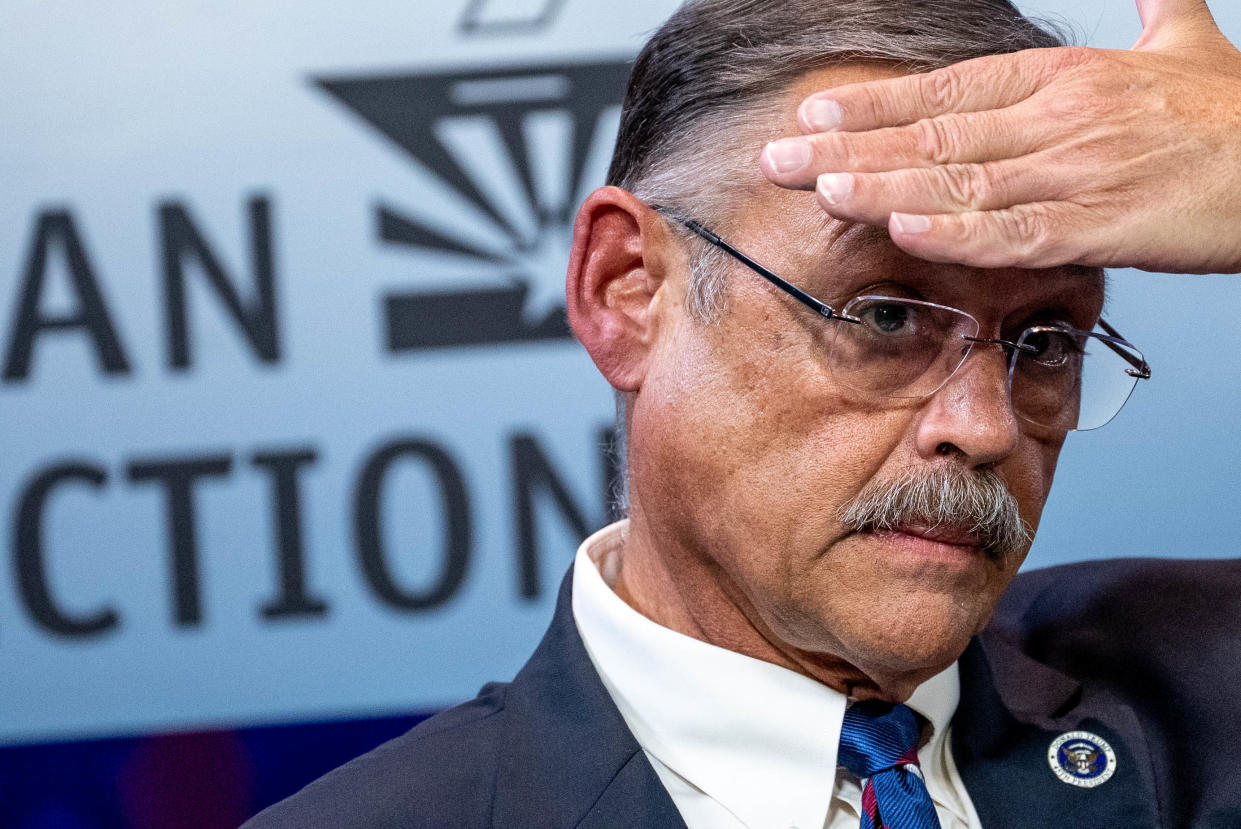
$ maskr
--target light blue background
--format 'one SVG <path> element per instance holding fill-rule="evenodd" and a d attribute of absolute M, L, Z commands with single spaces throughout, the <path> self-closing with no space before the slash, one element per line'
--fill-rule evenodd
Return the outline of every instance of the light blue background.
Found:
<path fill-rule="evenodd" d="M 476 221 L 444 197 L 441 186 L 309 83 L 309 77 L 576 60 L 632 53 L 675 4 L 571 0 L 551 29 L 533 34 L 464 39 L 454 27 L 464 3 L 291 2 L 261 4 L 0 4 L 0 343 L 7 342 L 35 212 L 52 204 L 71 207 L 136 372 L 122 379 L 101 378 L 78 338 L 49 337 L 38 345 L 31 381 L 0 386 L 0 502 L 6 563 L 0 575 L 0 742 L 384 713 L 436 707 L 470 695 L 487 679 L 511 677 L 544 629 L 556 584 L 577 543 L 552 511 L 543 509 L 543 600 L 518 601 L 506 439 L 517 430 L 535 434 L 580 502 L 598 510 L 597 430 L 611 418 L 611 395 L 579 347 L 569 342 L 441 351 L 393 358 L 382 354 L 378 304 L 383 289 L 504 285 L 502 274 L 472 271 L 450 257 L 412 257 L 375 244 L 371 205 L 378 199 L 437 210 L 448 223 Z M 1145 351 L 1155 370 L 1116 422 L 1101 432 L 1070 437 L 1029 567 L 1099 556 L 1234 556 L 1241 460 L 1238 426 L 1241 283 L 1235 278 L 1115 273 L 1108 316 Z M 382 441 L 402 434 L 434 438 L 462 464 L 475 512 L 475 559 L 462 594 L 444 608 L 424 614 L 393 614 L 367 596 L 352 551 L 349 494 L 363 457 Z M 285 358 L 275 367 L 259 367 L 205 292 L 191 295 L 197 370 L 183 377 L 164 368 L 154 208 L 165 197 L 184 201 L 235 277 L 249 279 L 242 206 L 256 191 L 272 198 Z M 52 502 L 46 538 L 55 588 L 71 610 L 115 604 L 125 617 L 120 632 L 83 643 L 52 639 L 31 626 L 20 609 L 11 568 L 11 524 L 16 495 L 33 470 L 69 456 L 106 466 L 111 483 L 99 493 L 68 488 Z M 233 454 L 233 476 L 201 486 L 198 508 L 205 625 L 188 631 L 170 625 L 161 500 L 156 488 L 124 484 L 124 465 L 137 457 L 219 451 Z M 332 604 L 326 620 L 264 623 L 256 611 L 273 589 L 267 481 L 247 464 L 253 451 L 310 444 L 322 455 L 302 481 L 310 584 Z M 426 578 L 438 532 L 427 479 L 412 471 L 392 478 L 404 510 L 388 527 L 399 574 L 411 584 Z M 1022 3 L 1027 10 L 1057 14 L 1086 32 L 1092 45 L 1123 48 L 1138 36 L 1137 15 L 1128 0 Z M 1228 36 L 1241 41 L 1241 9 L 1215 4 Z M 544 294 L 554 293 L 561 274 L 549 272 Z"/>
<path fill-rule="evenodd" d="M 1143 350 L 1155 373 L 1151 382 L 1141 385 L 1116 421 L 1101 431 L 1069 436 L 1039 534 L 1026 566 L 1035 567 L 1095 556 L 1225 557 L 1239 555 L 1236 517 L 1241 506 L 1241 375 L 1236 360 L 1241 341 L 1241 280 L 1232 276 L 1169 276 L 1122 270 L 1112 273 L 1107 317 Z M 1019 2 L 1023 12 L 1063 20 L 1085 35 L 1087 44 L 1104 48 L 1128 48 L 1142 32 L 1134 4 L 1128 0 L 1093 0 L 1086 2 Z M 1209 4 L 1225 34 L 1235 43 L 1241 42 L 1241 6 L 1217 1 Z"/>

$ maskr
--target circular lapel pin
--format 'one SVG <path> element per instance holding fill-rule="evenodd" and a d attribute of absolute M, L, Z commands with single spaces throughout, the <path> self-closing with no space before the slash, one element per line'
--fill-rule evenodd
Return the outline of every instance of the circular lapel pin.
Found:
<path fill-rule="evenodd" d="M 1062 734 L 1051 742 L 1048 753 L 1048 761 L 1052 771 L 1063 783 L 1086 788 L 1093 788 L 1107 781 L 1115 772 L 1117 761 L 1113 749 L 1102 737 L 1087 731 L 1073 731 Z"/>

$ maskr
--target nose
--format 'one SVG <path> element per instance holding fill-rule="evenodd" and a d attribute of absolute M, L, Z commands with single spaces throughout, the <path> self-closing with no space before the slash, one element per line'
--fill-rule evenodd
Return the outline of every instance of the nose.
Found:
<path fill-rule="evenodd" d="M 1021 430 L 1010 402 L 1007 351 L 992 344 L 981 343 L 974 346 L 965 362 L 940 390 L 929 398 L 920 411 L 916 427 L 916 444 L 918 453 L 927 459 L 946 454 L 960 454 L 970 469 L 1003 460 L 1015 449 Z"/>

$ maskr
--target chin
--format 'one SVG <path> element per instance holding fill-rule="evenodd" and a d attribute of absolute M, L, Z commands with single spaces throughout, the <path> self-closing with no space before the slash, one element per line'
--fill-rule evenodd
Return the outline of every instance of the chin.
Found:
<path fill-rule="evenodd" d="M 945 669 L 961 655 L 973 635 L 981 629 L 990 613 L 990 607 L 983 613 L 960 607 L 940 607 L 931 602 L 929 607 L 924 606 L 918 614 L 879 614 L 871 620 L 872 625 L 853 642 L 859 662 L 858 667 L 871 676 L 885 676 L 889 683 L 903 676 L 917 684 Z"/>
<path fill-rule="evenodd" d="M 858 697 L 879 696 L 893 700 L 906 699 L 917 685 L 945 669 L 959 657 L 973 636 L 984 626 L 991 613 L 992 604 L 976 594 L 968 599 L 944 593 L 920 596 L 905 596 L 900 603 L 874 603 L 861 612 L 850 614 L 845 625 L 822 618 L 817 644 L 834 643 L 822 649 L 846 661 L 875 686 L 868 691 L 858 685 Z"/>
<path fill-rule="evenodd" d="M 972 633 L 967 630 L 953 630 L 929 633 L 925 637 L 916 639 L 904 639 L 886 636 L 877 642 L 858 643 L 864 648 L 864 653 L 860 655 L 875 671 L 894 676 L 916 674 L 927 678 L 945 669 L 960 656 L 968 644 Z"/>

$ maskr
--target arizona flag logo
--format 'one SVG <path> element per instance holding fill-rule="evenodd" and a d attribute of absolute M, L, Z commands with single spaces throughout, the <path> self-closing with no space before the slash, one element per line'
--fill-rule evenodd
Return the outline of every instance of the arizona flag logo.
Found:
<path fill-rule="evenodd" d="M 437 205 L 382 201 L 373 208 L 378 240 L 414 252 L 435 252 L 465 259 L 471 272 L 497 284 L 495 288 L 388 294 L 384 300 L 387 349 L 392 352 L 447 346 L 524 342 L 570 338 L 562 296 L 574 208 L 589 191 L 603 182 L 616 134 L 624 88 L 630 68 L 628 59 L 587 63 L 542 65 L 498 70 L 316 79 L 316 83 L 437 178 L 447 196 L 467 208 L 470 221 L 450 224 L 438 215 Z"/>

